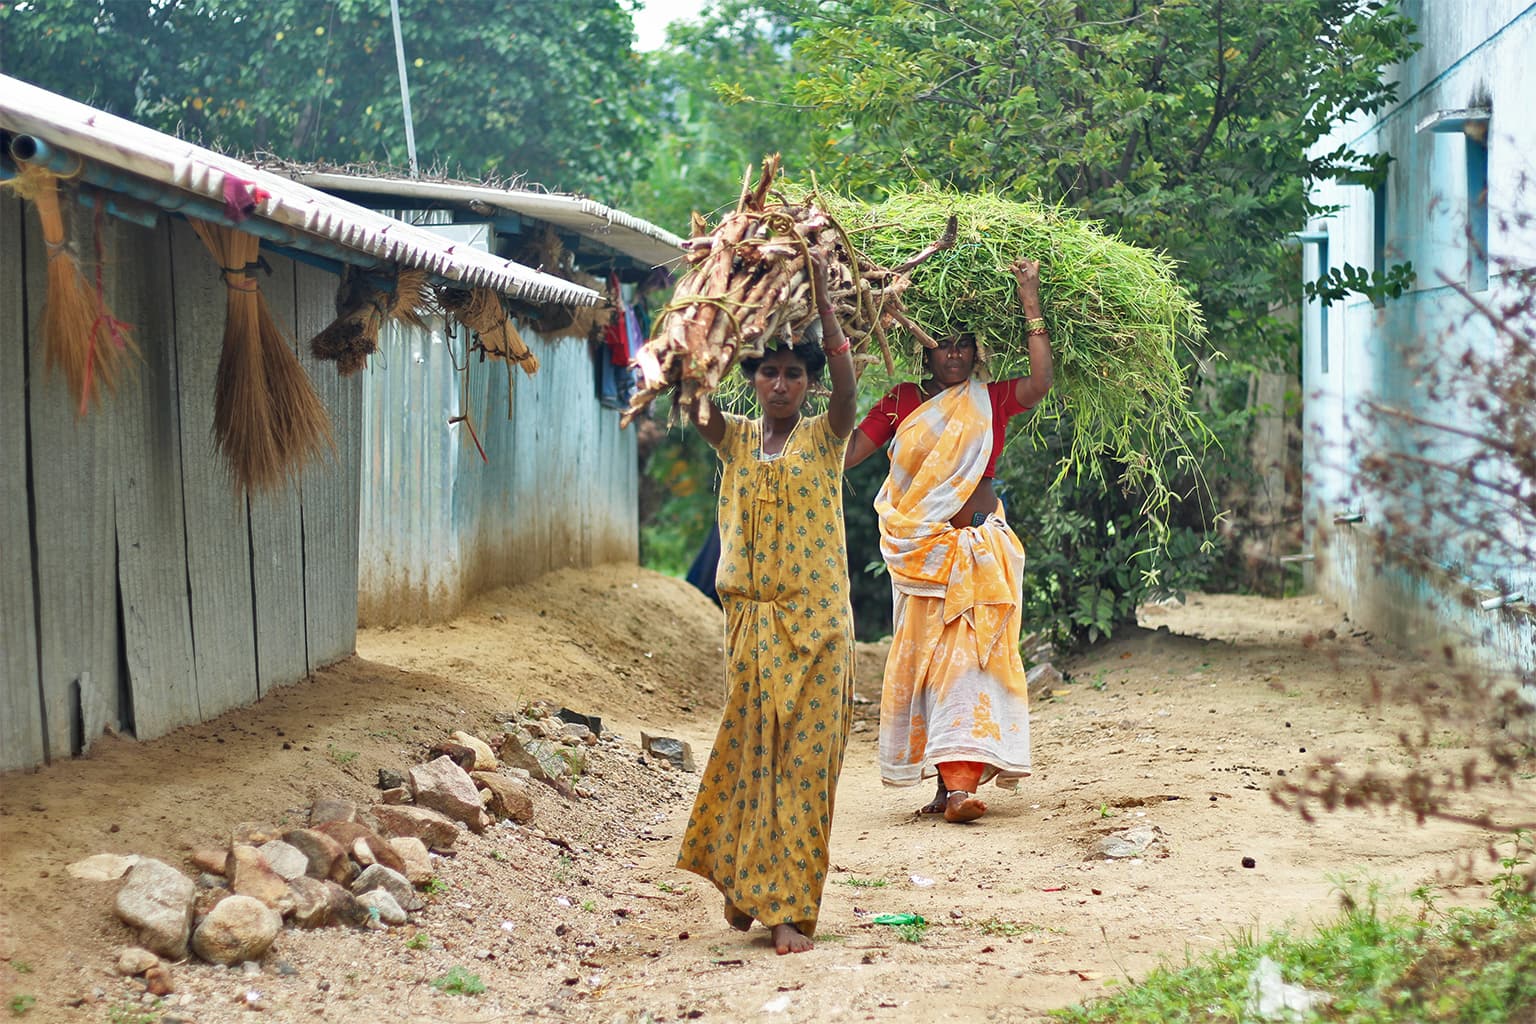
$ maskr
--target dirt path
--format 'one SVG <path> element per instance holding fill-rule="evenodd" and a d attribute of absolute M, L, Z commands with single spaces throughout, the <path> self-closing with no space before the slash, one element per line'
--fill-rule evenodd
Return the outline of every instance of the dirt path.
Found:
<path fill-rule="evenodd" d="M 1373 679 L 1401 680 L 1429 670 L 1352 634 L 1335 609 L 1313 599 L 1193 598 L 1185 608 L 1149 609 L 1144 627 L 1063 666 L 1072 678 L 1033 710 L 1036 775 L 1015 794 L 991 793 L 992 813 L 974 826 L 952 826 L 909 814 L 930 792 L 880 787 L 872 718 L 854 737 L 841 785 L 818 949 L 802 957 L 775 958 L 759 929 L 744 936 L 725 927 L 715 892 L 671 866 L 697 777 L 640 765 L 635 747 L 641 729 L 688 738 L 701 764 L 715 728 L 720 680 L 718 611 L 683 583 L 629 567 L 555 574 L 530 587 L 489 595 L 451 624 L 363 634 L 357 658 L 235 714 L 146 744 L 108 738 L 86 759 L 0 778 L 0 974 L 6 1003 L 20 993 L 37 999 L 28 1020 L 334 1021 L 653 1020 L 1033 1020 L 1164 961 L 1217 949 L 1233 934 L 1311 921 L 1332 913 L 1341 880 L 1384 883 L 1401 894 L 1423 883 L 1446 883 L 1448 899 L 1481 899 L 1491 871 L 1480 832 L 1380 816 L 1333 815 L 1308 826 L 1270 801 L 1270 783 L 1317 757 L 1395 763 L 1404 714 L 1361 709 Z M 63 868 L 95 852 L 143 853 L 180 865 L 187 849 L 223 838 L 241 820 L 297 820 L 320 794 L 370 802 L 378 767 L 407 767 L 454 728 L 483 733 L 535 698 L 598 714 L 620 737 L 590 750 L 587 799 L 566 800 L 539 786 L 534 824 L 467 835 L 438 867 L 444 890 L 411 926 L 386 932 L 284 931 L 258 976 L 190 963 L 174 968 L 178 992 L 151 1012 L 111 964 L 129 935 L 111 914 L 113 883 L 78 883 Z M 1155 826 L 1159 840 L 1141 857 L 1109 861 L 1096 852 L 1102 837 L 1137 826 Z M 454 966 L 475 973 L 487 987 L 479 997 L 444 995 L 426 984 Z M 930 923 L 917 943 L 869 920 L 877 912 L 917 912 Z M 878 698 L 879 647 L 861 646 L 860 693 Z M 1445 735 L 1437 753 L 1454 765 L 1469 737 Z M 1471 865 L 1473 878 L 1453 877 L 1459 859 Z"/>

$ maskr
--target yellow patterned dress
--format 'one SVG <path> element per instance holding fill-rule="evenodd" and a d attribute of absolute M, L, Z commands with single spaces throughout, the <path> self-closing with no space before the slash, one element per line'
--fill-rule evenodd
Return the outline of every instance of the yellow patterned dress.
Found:
<path fill-rule="evenodd" d="M 809 936 L 814 932 L 827 871 L 834 798 L 850 723 L 853 639 L 842 502 L 842 466 L 846 439 L 835 436 L 824 414 L 799 420 L 779 456 L 762 458 L 760 421 L 728 414 L 725 434 L 717 453 L 723 465 L 718 514 L 722 544 L 716 587 L 726 614 L 727 695 L 723 718 L 701 781 L 677 864 L 712 881 L 724 895 L 726 920 L 745 931 L 754 919 L 767 927 L 790 923 Z"/>

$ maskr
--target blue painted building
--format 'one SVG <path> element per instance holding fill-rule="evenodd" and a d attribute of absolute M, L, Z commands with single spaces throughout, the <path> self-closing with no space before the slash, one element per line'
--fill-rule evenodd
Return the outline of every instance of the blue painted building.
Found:
<path fill-rule="evenodd" d="M 1409 260 L 1417 277 L 1403 295 L 1375 300 L 1355 294 L 1329 305 L 1310 300 L 1303 309 L 1303 405 L 1306 531 L 1313 583 L 1357 622 L 1389 640 L 1438 649 L 1449 644 L 1468 660 L 1517 672 L 1528 685 L 1535 671 L 1536 497 L 1507 460 L 1492 457 L 1486 438 L 1505 439 L 1508 415 L 1480 401 L 1482 375 L 1465 369 L 1464 358 L 1509 366 L 1510 340 L 1480 308 L 1497 311 L 1531 290 L 1517 279 L 1536 262 L 1536 5 L 1524 0 L 1416 0 L 1404 6 L 1417 25 L 1420 50 L 1396 69 L 1398 100 L 1390 107 L 1342 126 L 1317 147 L 1323 153 L 1343 144 L 1392 158 L 1385 181 L 1369 184 L 1323 183 L 1314 195 L 1330 212 L 1313 220 L 1301 234 L 1304 278 L 1310 281 L 1346 265 L 1380 272 Z"/>

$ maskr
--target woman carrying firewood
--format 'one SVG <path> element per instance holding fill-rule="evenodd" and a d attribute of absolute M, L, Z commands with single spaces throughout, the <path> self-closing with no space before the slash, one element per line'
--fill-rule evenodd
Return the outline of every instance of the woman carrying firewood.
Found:
<path fill-rule="evenodd" d="M 894 599 L 893 634 L 883 679 L 879 748 L 882 779 L 887 785 L 912 785 L 937 774 L 938 795 L 921 813 L 942 813 L 948 822 L 974 821 L 987 811 L 976 790 L 988 780 L 1009 789 L 1031 770 L 1026 676 L 1019 650 L 1024 549 L 1006 520 L 992 480 L 1009 418 L 1033 408 L 1049 391 L 1054 377 L 1050 339 L 1039 301 L 1039 262 L 1022 258 L 1011 265 L 1025 321 L 1030 374 L 987 384 L 974 376 L 978 356 L 975 338 L 964 334 L 946 339 L 925 354 L 928 377 L 919 383 L 901 383 L 882 398 L 860 424 L 844 460 L 851 469 L 892 439 L 890 472 L 876 499 L 883 555 L 891 575 Z"/>
<path fill-rule="evenodd" d="M 827 871 L 834 798 L 850 722 L 853 638 L 842 503 L 843 456 L 856 419 L 855 377 L 849 344 L 829 303 L 825 257 L 813 247 L 810 252 L 814 301 L 822 331 L 821 345 L 809 340 L 741 360 L 762 412 L 757 419 L 723 413 L 711 400 L 695 404 L 687 413 L 723 463 L 717 516 L 722 542 L 715 589 L 726 612 L 727 703 L 682 842 L 677 865 L 712 881 L 724 895 L 726 920 L 745 931 L 755 919 L 767 927 L 779 955 L 810 950 Z M 825 414 L 802 416 L 806 394 L 825 368 L 831 375 L 831 398 Z"/>

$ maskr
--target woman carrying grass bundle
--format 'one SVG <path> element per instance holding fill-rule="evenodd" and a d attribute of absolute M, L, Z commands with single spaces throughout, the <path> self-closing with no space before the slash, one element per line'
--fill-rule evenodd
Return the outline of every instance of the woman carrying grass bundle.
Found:
<path fill-rule="evenodd" d="M 710 401 L 687 412 L 722 461 L 718 514 L 722 547 L 715 587 L 726 614 L 727 695 L 723 718 L 698 791 L 677 864 L 713 882 L 724 896 L 726 920 L 743 931 L 755 920 L 768 927 L 779 955 L 810 950 L 827 870 L 834 797 L 850 722 L 853 640 L 841 492 L 843 455 L 856 418 L 855 378 L 849 344 L 829 304 L 824 257 L 812 248 L 813 298 L 820 315 L 824 348 L 807 341 L 741 360 L 763 413 L 757 420 L 725 413 Z M 808 389 L 828 367 L 833 385 L 827 413 L 801 416 Z"/>
<path fill-rule="evenodd" d="M 1019 259 L 1011 265 L 1025 319 L 1030 365 L 1028 376 L 987 384 L 973 376 L 978 356 L 975 338 L 963 333 L 926 352 L 927 379 L 899 385 L 882 398 L 861 423 L 844 460 L 850 469 L 892 439 L 891 469 L 876 499 L 882 551 L 892 578 L 895 626 L 884 675 L 879 745 L 882 780 L 889 785 L 913 785 L 932 774 L 938 775 L 938 794 L 921 813 L 942 813 L 948 822 L 974 821 L 987 810 L 975 792 L 987 780 L 1009 789 L 1031 770 L 1026 675 L 1018 649 L 1024 549 L 1006 521 L 992 480 L 1009 418 L 1032 408 L 1049 392 L 1054 374 L 1049 335 L 1040 309 L 1038 261 Z"/>

